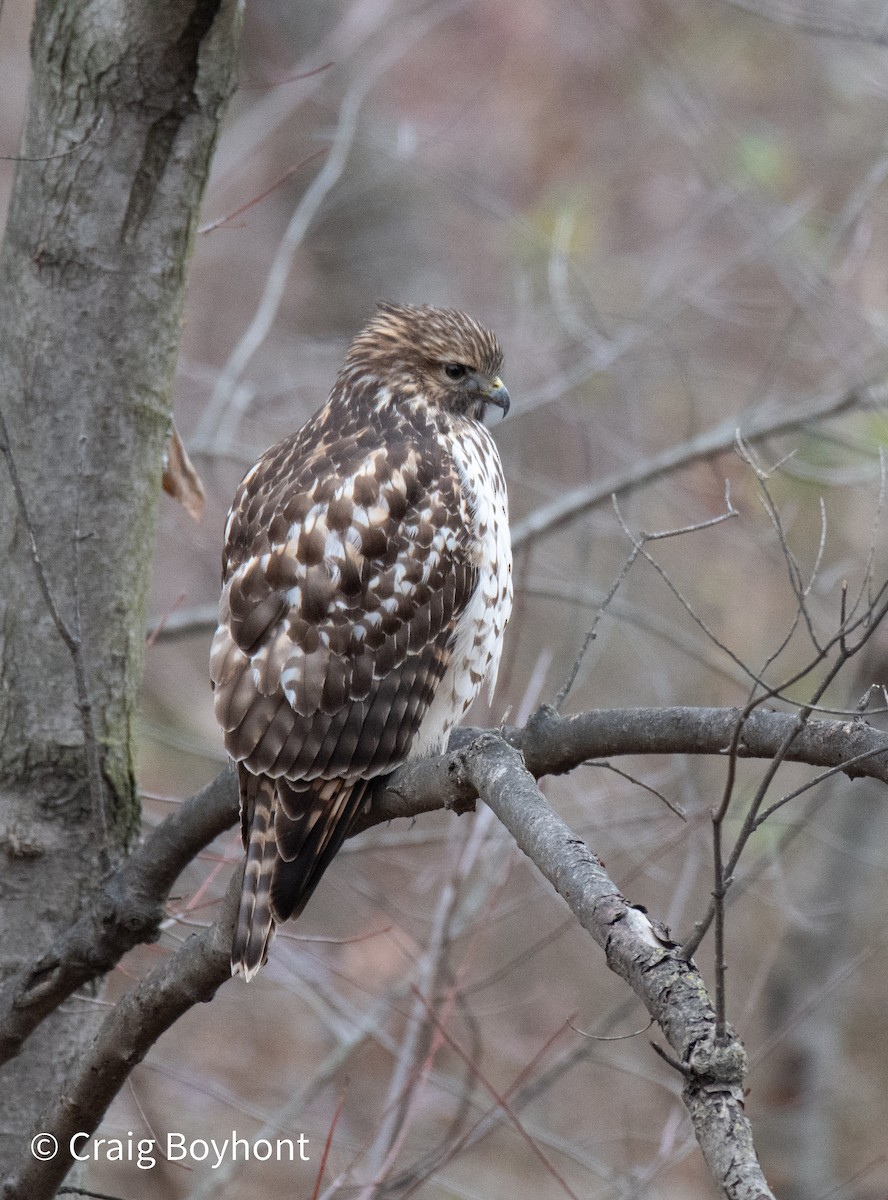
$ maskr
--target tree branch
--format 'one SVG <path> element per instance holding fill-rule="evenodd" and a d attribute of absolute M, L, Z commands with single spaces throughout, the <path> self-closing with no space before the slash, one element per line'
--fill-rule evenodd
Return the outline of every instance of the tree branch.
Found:
<path fill-rule="evenodd" d="M 769 1196 L 770 1192 L 744 1190 L 746 1175 L 731 1182 L 729 1168 L 718 1158 L 722 1140 L 748 1157 L 747 1127 L 741 1104 L 742 1051 L 732 1034 L 716 1054 L 709 1018 L 715 1019 L 694 967 L 652 933 L 646 918 L 627 905 L 590 852 L 544 802 L 532 778 L 570 771 L 590 759 L 625 754 L 681 753 L 725 754 L 739 710 L 678 708 L 595 711 L 564 717 L 544 707 L 522 728 L 505 730 L 502 736 L 471 729 L 456 730 L 448 754 L 401 767 L 381 785 L 353 833 L 388 820 L 446 807 L 465 812 L 480 793 L 607 952 L 610 964 L 645 1001 L 688 1073 L 684 1095 L 710 1168 L 732 1197 Z M 6 1058 L 16 1053 L 29 1033 L 75 989 L 113 966 L 128 948 L 156 937 L 164 901 L 178 874 L 204 846 L 237 820 L 237 791 L 234 773 L 226 771 L 161 823 L 109 882 L 96 905 L 34 966 L 0 991 L 0 1045 Z M 88 1131 L 97 1125 L 111 1096 L 154 1039 L 191 1005 L 210 996 L 227 977 L 233 905 L 240 886 L 240 871 L 234 873 L 219 923 L 193 937 L 153 971 L 110 1013 L 93 1049 L 46 1127 L 63 1141 L 65 1130 Z M 888 735 L 861 722 L 811 721 L 797 733 L 785 758 L 888 781 Z M 739 751 L 743 757 L 772 758 L 798 723 L 794 714 L 755 711 L 747 718 Z M 3 1197 L 34 1196 L 37 1177 L 48 1187 L 47 1164 L 27 1164 Z M 682 997 L 675 1013 L 666 1001 Z"/>
<path fill-rule="evenodd" d="M 17 1054 L 28 1035 L 75 990 L 111 969 L 132 946 L 156 939 L 166 898 L 179 873 L 213 838 L 237 822 L 237 788 L 234 774 L 227 769 L 161 823 L 108 882 L 93 906 L 35 963 L 0 987 L 0 1064 Z M 726 754 L 738 720 L 739 709 L 675 708 L 604 709 L 564 717 L 547 708 L 540 709 L 524 727 L 503 730 L 505 741 L 521 752 L 533 777 L 569 772 L 590 760 L 630 754 Z M 383 781 L 351 831 L 351 836 L 384 822 L 446 808 L 461 812 L 474 808 L 475 790 L 455 769 L 459 751 L 484 731 L 465 727 L 452 734 L 450 754 L 406 765 Z M 868 777 L 888 782 L 888 735 L 860 721 L 810 721 L 796 735 L 785 755 L 786 760 L 845 772 L 849 778 Z M 794 714 L 756 711 L 746 718 L 739 756 L 767 759 L 778 753 L 797 723 Z"/>
<path fill-rule="evenodd" d="M 589 760 L 625 755 L 680 754 L 726 755 L 741 712 L 740 708 L 641 708 L 594 710 L 564 717 L 543 706 L 523 728 L 504 728 L 503 739 L 523 754 L 527 768 L 536 777 L 569 772 Z M 452 771 L 452 752 L 464 747 L 484 731 L 462 727 L 451 736 L 451 754 L 406 765 L 388 777 L 373 796 L 369 810 L 358 819 L 351 834 L 396 817 L 411 817 L 443 807 L 461 811 L 471 806 L 475 792 Z M 849 778 L 866 777 L 888 782 L 888 734 L 861 721 L 808 721 L 785 753 L 785 760 L 819 767 L 844 769 Z M 769 759 L 781 749 L 789 732 L 797 730 L 796 714 L 757 710 L 746 719 L 738 752 L 741 758 Z"/>
<path fill-rule="evenodd" d="M 0 1194 L 3 1200 L 39 1200 L 53 1195 L 73 1164 L 70 1143 L 76 1132 L 92 1133 L 134 1067 L 142 1061 L 155 1042 L 180 1016 L 196 1004 L 209 1002 L 230 975 L 230 949 L 242 881 L 241 872 L 235 872 L 230 882 L 218 921 L 188 938 L 177 951 L 148 973 L 140 983 L 117 1003 L 105 1019 L 88 1054 L 79 1065 L 77 1076 L 65 1089 L 52 1112 L 42 1118 L 40 1127 L 56 1136 L 59 1149 L 55 1157 L 47 1161 L 27 1155 L 18 1173 L 7 1179 Z"/>
<path fill-rule="evenodd" d="M 35 964 L 8 980 L 0 989 L 0 1064 L 17 1055 L 27 1037 L 52 1011 L 79 988 L 113 968 L 128 949 L 157 938 L 167 896 L 178 875 L 205 846 L 237 820 L 237 787 L 233 774 L 226 770 L 157 826 L 120 869 L 110 879 L 87 910 Z"/>
<path fill-rule="evenodd" d="M 856 408 L 871 404 L 884 396 L 884 389 L 876 384 L 851 388 L 842 395 L 816 398 L 806 397 L 802 402 L 774 413 L 741 413 L 685 443 L 672 447 L 625 470 L 616 472 L 590 485 L 578 488 L 539 508 L 512 526 L 512 546 L 516 551 L 574 520 L 615 494 L 621 495 L 647 485 L 670 473 L 731 451 L 739 431 L 745 443 L 754 444 Z"/>
<path fill-rule="evenodd" d="M 713 1177 L 730 1200 L 763 1200 L 772 1196 L 757 1159 L 743 1103 L 743 1082 L 747 1068 L 746 1052 L 729 1026 L 722 1041 L 717 1036 L 717 1018 L 696 967 L 679 955 L 673 945 L 658 935 L 648 918 L 624 899 L 593 853 L 551 809 L 515 749 L 496 734 L 486 734 L 455 757 L 451 772 L 480 795 L 510 832 L 517 843 L 567 903 L 582 926 L 606 952 L 608 966 L 631 986 L 662 1030 L 676 1056 L 677 1065 L 685 1080 L 683 1095 L 700 1147 Z"/>

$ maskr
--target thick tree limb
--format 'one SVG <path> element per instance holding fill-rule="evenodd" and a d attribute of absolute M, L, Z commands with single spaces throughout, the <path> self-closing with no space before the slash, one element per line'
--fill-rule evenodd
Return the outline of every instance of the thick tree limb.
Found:
<path fill-rule="evenodd" d="M 630 985 L 667 1037 L 685 1081 L 683 1096 L 702 1151 L 713 1176 L 729 1200 L 765 1200 L 772 1195 L 759 1166 L 743 1104 L 743 1083 L 748 1064 L 745 1050 L 729 1026 L 722 1041 L 716 1037 L 716 1015 L 696 967 L 677 953 L 677 948 L 659 935 L 647 917 L 623 898 L 597 858 L 549 806 L 517 751 L 498 736 L 488 733 L 452 758 L 451 773 L 467 786 L 476 790 L 514 837 L 519 846 L 568 904 L 581 925 L 605 951 L 609 967 Z"/>
<path fill-rule="evenodd" d="M 661 754 L 726 754 L 741 709 L 675 707 L 592 710 L 572 716 L 562 716 L 543 706 L 524 727 L 502 730 L 505 741 L 523 753 L 528 770 L 536 777 L 569 772 L 585 762 L 614 756 Z M 888 735 L 860 720 L 812 720 L 797 734 L 785 759 L 831 769 L 847 763 L 848 778 L 866 777 L 888 782 Z M 470 805 L 475 797 L 470 785 L 454 776 L 447 755 L 400 768 L 386 782 L 386 789 L 374 794 L 369 812 L 361 818 L 352 833 L 395 817 L 416 815 L 442 807 L 460 809 Z M 795 714 L 756 710 L 745 721 L 740 749 L 741 758 L 769 759 L 779 750 L 789 731 L 795 728 Z M 451 739 L 451 751 L 466 745 L 482 732 L 476 729 L 459 729 Z"/>
<path fill-rule="evenodd" d="M 0 1064 L 17 1054 L 28 1035 L 74 991 L 111 969 L 128 950 L 141 943 L 155 941 L 164 915 L 163 905 L 178 875 L 209 842 L 237 820 L 237 797 L 233 774 L 225 771 L 160 824 L 111 878 L 81 918 L 60 936 L 55 945 L 32 966 L 6 982 L 0 989 Z"/>

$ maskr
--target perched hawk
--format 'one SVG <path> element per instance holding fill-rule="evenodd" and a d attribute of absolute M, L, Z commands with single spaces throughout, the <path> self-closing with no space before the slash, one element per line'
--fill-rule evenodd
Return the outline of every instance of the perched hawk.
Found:
<path fill-rule="evenodd" d="M 503 355 L 495 337 L 459 311 L 385 304 L 351 344 L 327 402 L 298 432 L 269 449 L 240 483 L 226 525 L 219 623 L 210 655 L 215 711 L 239 777 L 242 836 L 246 850 L 244 884 L 232 953 L 232 971 L 250 979 L 264 962 L 274 927 L 302 911 L 369 794 L 369 783 L 411 758 L 439 752 L 487 679 L 493 689 L 512 600 L 510 544 L 505 486 L 498 451 L 482 420 L 489 404 L 507 411 L 509 396 L 499 377 Z"/>

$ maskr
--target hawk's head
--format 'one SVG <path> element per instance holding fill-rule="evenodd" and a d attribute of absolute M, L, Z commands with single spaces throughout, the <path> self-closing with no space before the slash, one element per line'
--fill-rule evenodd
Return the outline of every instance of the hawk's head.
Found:
<path fill-rule="evenodd" d="M 495 336 L 465 314 L 453 309 L 400 305 L 386 302 L 379 304 L 376 314 L 350 344 L 340 377 L 356 391 L 364 391 L 371 380 L 377 384 L 374 392 L 395 402 L 417 399 L 448 412 L 482 419 L 488 404 L 508 412 L 509 395 L 499 376 L 504 355 Z"/>

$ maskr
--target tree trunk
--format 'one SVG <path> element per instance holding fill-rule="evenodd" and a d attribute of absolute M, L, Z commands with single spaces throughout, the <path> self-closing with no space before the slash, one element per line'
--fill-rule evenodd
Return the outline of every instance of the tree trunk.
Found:
<path fill-rule="evenodd" d="M 171 389 L 189 261 L 199 208 L 224 106 L 232 89 L 240 8 L 235 0 L 65 0 L 38 0 L 32 43 L 32 77 L 24 136 L 0 265 L 0 434 L 7 462 L 0 464 L 0 664 L 0 841 L 5 859 L 0 885 L 5 921 L 0 949 L 0 981 L 36 958 L 84 907 L 107 868 L 120 860 L 138 827 L 139 807 L 133 768 L 133 720 L 142 670 L 145 604 L 164 451 L 171 426 Z M 21 1158 L 40 1112 L 58 1095 L 70 1066 L 93 1037 L 99 1013 L 75 1002 L 43 1024 L 3 1074 L 0 1092 L 0 1165 Z"/>

